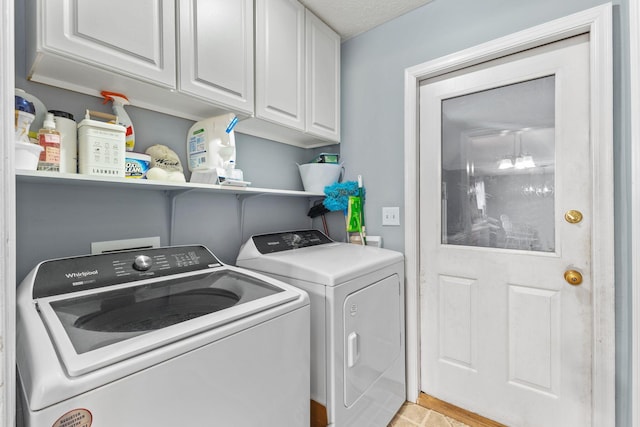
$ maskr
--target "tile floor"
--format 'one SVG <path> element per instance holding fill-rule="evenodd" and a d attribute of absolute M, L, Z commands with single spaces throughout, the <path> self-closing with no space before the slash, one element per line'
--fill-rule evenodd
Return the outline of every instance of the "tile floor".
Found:
<path fill-rule="evenodd" d="M 408 402 L 406 402 L 401 408 L 389 425 L 388 427 L 469 427 L 468 425 L 416 404 Z"/>

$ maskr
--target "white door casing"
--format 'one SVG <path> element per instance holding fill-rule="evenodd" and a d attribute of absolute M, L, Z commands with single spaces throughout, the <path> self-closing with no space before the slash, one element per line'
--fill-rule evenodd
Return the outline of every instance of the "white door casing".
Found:
<path fill-rule="evenodd" d="M 0 290 L 0 359 L 2 366 L 0 373 L 0 425 L 7 426 L 15 425 L 15 330 L 15 292 L 16 288 L 15 255 L 15 180 L 13 143 L 7 143 L 14 140 L 15 132 L 14 123 L 10 118 L 14 117 L 14 89 L 15 85 L 14 70 L 14 0 L 0 0 L 0 9 L 2 13 L 0 20 L 0 116 L 0 137 L 3 142 L 0 147 L 0 191 L 2 195 L 0 206 L 0 279 L 2 283 Z"/>
<path fill-rule="evenodd" d="M 590 425 L 591 322 L 590 231 L 591 216 L 589 145 L 589 36 L 582 35 L 511 55 L 424 82 L 420 89 L 420 263 L 423 272 L 421 285 L 421 389 L 427 394 L 512 426 Z M 581 272 L 585 281 L 579 286 L 567 285 L 562 274 L 570 267 Z M 575 225 L 564 220 L 563 212 L 577 208 L 585 217 Z M 438 201 L 445 183 L 447 197 L 442 199 L 442 217 Z"/>
<path fill-rule="evenodd" d="M 409 400 L 416 401 L 420 390 L 419 337 L 419 285 L 421 276 L 419 230 L 419 208 L 418 161 L 419 155 L 417 111 L 419 83 L 423 80 L 586 32 L 590 38 L 590 134 L 592 138 L 592 152 L 589 160 L 592 168 L 592 213 L 591 232 L 593 241 L 590 250 L 593 261 L 591 282 L 593 287 L 591 306 L 593 312 L 592 331 L 592 391 L 591 398 L 593 410 L 592 426 L 613 426 L 615 417 L 614 313 L 613 235 L 612 124 L 612 76 L 611 5 L 607 4 L 580 12 L 494 41 L 407 69 L 405 75 L 405 251 L 407 275 L 407 394 Z"/>
<path fill-rule="evenodd" d="M 640 201 L 640 120 L 630 120 L 631 134 L 631 215 L 630 221 L 632 225 L 631 236 L 632 253 L 631 264 L 631 295 L 632 299 L 631 318 L 632 323 L 631 328 L 631 395 L 627 401 L 632 402 L 638 402 L 640 394 L 640 259 Z M 640 73 L 640 3 L 632 0 L 629 4 L 630 60 L 630 88 L 630 117 L 635 118 L 640 117 L 640 81 L 637 77 Z M 640 427 L 640 404 L 631 405 L 631 427 Z"/>

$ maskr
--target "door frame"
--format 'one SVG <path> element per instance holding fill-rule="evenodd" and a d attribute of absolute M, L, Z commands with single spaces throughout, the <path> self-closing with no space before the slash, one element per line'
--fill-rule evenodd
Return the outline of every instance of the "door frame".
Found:
<path fill-rule="evenodd" d="M 592 304 L 593 313 L 592 426 L 611 427 L 615 426 L 615 347 L 613 203 L 613 136 L 612 5 L 608 3 L 561 18 L 406 69 L 405 78 L 404 166 L 406 302 L 407 400 L 416 402 L 420 392 L 420 277 L 425 266 L 420 265 L 419 219 L 420 215 L 419 162 L 419 85 L 423 80 L 580 34 L 590 33 L 590 131 L 593 149 L 591 158 L 593 195 L 592 248 L 593 287 Z"/>
<path fill-rule="evenodd" d="M 640 227 L 636 226 L 640 220 L 640 123 L 635 119 L 640 113 L 640 82 L 637 77 L 640 72 L 640 4 L 636 1 L 629 1 L 630 65 L 630 98 L 631 160 L 631 215 L 630 219 L 631 227 L 631 270 L 630 291 L 632 300 L 631 311 L 631 387 L 628 402 L 637 402 L 640 395 L 640 292 L 638 291 L 640 284 Z M 640 406 L 631 404 L 631 426 L 640 427 Z"/>
<path fill-rule="evenodd" d="M 15 132 L 13 120 L 14 114 L 15 61 L 14 52 L 14 0 L 0 0 L 0 9 L 2 13 L 0 30 L 0 142 L 0 191 L 2 195 L 0 206 L 0 278 L 2 286 L 0 286 L 0 361 L 1 365 L 0 376 L 0 425 L 11 426 L 15 425 L 15 403 L 16 399 L 15 382 L 15 312 L 16 290 L 15 244 L 16 240 L 15 225 L 15 176 L 13 143 L 7 143 L 14 140 Z"/>

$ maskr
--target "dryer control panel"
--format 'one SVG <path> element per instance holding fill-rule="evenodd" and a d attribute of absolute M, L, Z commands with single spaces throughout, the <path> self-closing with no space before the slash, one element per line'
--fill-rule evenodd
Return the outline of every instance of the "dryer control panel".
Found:
<path fill-rule="evenodd" d="M 258 251 L 262 254 L 266 254 L 325 244 L 334 242 L 320 231 L 311 229 L 312 230 L 301 230 L 297 231 L 283 232 L 253 236 L 252 240 Z"/>
<path fill-rule="evenodd" d="M 156 277 L 162 277 L 170 275 L 207 269 L 221 265 L 220 261 L 204 246 L 174 246 L 169 247 L 135 250 L 84 256 L 47 261 L 40 264 L 35 274 L 33 290 L 33 299 L 124 283 Z"/>

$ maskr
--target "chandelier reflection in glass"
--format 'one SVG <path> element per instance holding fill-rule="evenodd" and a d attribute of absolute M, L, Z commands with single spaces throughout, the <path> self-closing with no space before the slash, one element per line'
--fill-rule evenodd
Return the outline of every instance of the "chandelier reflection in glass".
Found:
<path fill-rule="evenodd" d="M 522 145 L 522 131 L 513 132 L 514 138 L 513 149 L 514 151 L 512 156 L 506 156 L 498 161 L 498 169 L 503 170 L 513 168 L 519 170 L 533 168 L 537 167 L 531 155 L 523 152 Z M 516 151 L 519 147 L 518 153 L 516 156 Z"/>
<path fill-rule="evenodd" d="M 554 185 L 547 183 L 545 183 L 541 185 L 535 185 L 529 184 L 522 187 L 522 195 L 529 197 L 544 197 L 544 198 L 554 195 Z"/>

